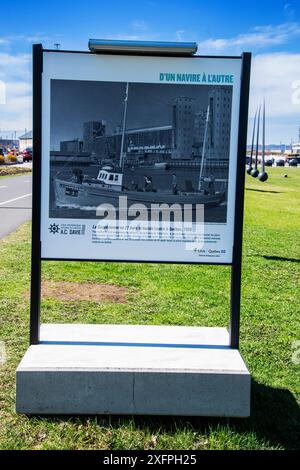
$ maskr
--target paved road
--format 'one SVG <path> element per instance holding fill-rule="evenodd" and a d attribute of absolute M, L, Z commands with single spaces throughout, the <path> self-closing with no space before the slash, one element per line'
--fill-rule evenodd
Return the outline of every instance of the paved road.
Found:
<path fill-rule="evenodd" d="M 32 188 L 31 186 L 32 182 L 32 174 L 25 174 L 25 175 L 8 178 L 0 178 L 0 239 L 12 232 L 20 225 L 31 218 L 31 208 L 32 200 L 31 196 Z"/>

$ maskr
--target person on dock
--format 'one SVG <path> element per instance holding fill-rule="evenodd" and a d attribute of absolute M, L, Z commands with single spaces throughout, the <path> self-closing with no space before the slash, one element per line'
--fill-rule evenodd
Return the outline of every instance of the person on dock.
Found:
<path fill-rule="evenodd" d="M 214 195 L 215 193 L 215 177 L 213 175 L 210 175 L 209 179 L 208 177 L 208 192 L 209 194 Z"/>
<path fill-rule="evenodd" d="M 145 191 L 147 191 L 148 192 L 152 190 L 152 178 L 146 175 L 144 175 L 144 187 Z"/>
<path fill-rule="evenodd" d="M 175 173 L 172 173 L 172 184 L 171 182 L 172 190 L 173 194 L 177 194 L 178 190 L 177 183 L 177 177 Z"/>

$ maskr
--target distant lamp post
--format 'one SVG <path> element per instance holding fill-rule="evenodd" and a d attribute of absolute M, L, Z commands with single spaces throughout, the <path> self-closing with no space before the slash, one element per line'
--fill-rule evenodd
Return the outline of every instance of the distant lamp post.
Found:
<path fill-rule="evenodd" d="M 54 43 L 54 48 L 55 46 L 56 50 L 60 50 L 60 48 L 61 44 L 59 43 Z"/>

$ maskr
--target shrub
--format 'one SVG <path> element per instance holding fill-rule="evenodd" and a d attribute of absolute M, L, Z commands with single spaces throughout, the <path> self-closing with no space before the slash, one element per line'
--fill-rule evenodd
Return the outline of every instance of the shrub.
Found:
<path fill-rule="evenodd" d="M 9 154 L 8 156 L 7 154 L 7 159 L 8 161 L 13 163 L 18 161 L 17 158 L 14 154 Z"/>
<path fill-rule="evenodd" d="M 3 155 L 0 155 L 0 165 L 3 165 L 5 163 L 5 159 Z"/>

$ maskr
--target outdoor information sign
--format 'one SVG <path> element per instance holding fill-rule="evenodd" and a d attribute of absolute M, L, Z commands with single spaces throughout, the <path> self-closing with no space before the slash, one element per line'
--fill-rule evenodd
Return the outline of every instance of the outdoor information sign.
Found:
<path fill-rule="evenodd" d="M 208 263 L 231 263 L 233 243 L 241 76 L 241 59 L 185 57 L 152 57 L 50 52 L 44 52 L 42 80 L 42 133 L 41 258 Z"/>
<path fill-rule="evenodd" d="M 165 56 L 123 53 L 119 54 L 47 50 L 36 44 L 34 52 L 34 161 L 31 322 L 31 342 L 37 343 L 40 288 L 40 260 L 93 260 L 151 262 L 232 264 L 231 345 L 237 347 L 238 339 L 244 176 L 250 67 L 251 56 L 247 53 L 239 57 Z"/>
<path fill-rule="evenodd" d="M 196 49 L 195 43 L 168 43 L 98 40 L 89 42 L 90 52 L 44 50 L 40 44 L 33 47 L 33 194 L 30 327 L 30 345 L 16 371 L 16 408 L 18 412 L 30 414 L 121 414 L 249 417 L 251 376 L 238 350 L 239 340 L 243 214 L 247 125 L 251 55 L 247 52 L 238 57 L 216 57 L 192 56 Z M 115 324 L 40 323 L 41 275 L 42 260 L 114 261 L 230 265 L 231 269 L 230 320 L 229 332 L 226 327 Z"/>

